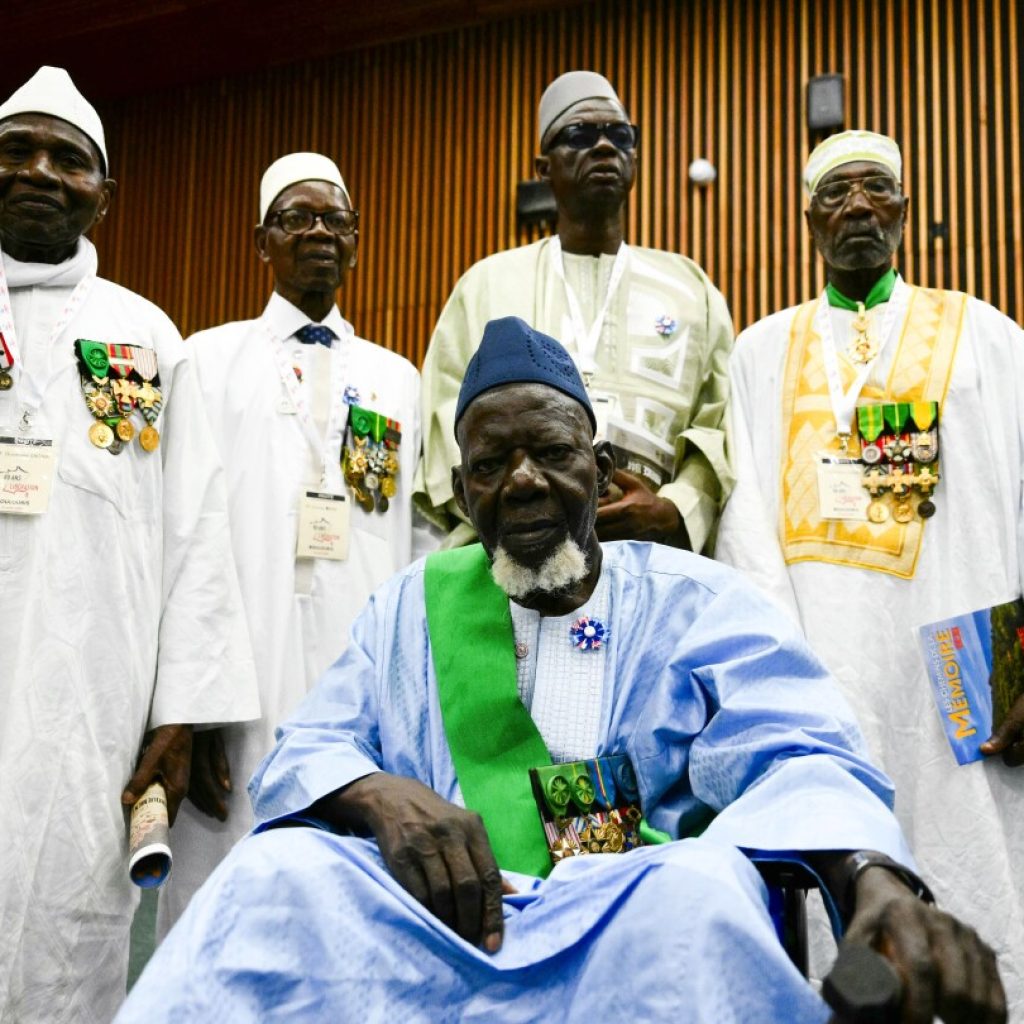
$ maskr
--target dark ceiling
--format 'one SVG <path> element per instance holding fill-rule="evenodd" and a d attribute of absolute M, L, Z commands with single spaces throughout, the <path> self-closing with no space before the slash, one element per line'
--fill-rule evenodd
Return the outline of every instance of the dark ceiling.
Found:
<path fill-rule="evenodd" d="M 102 101 L 336 54 L 344 51 L 558 7 L 572 6 L 564 0 L 344 0 L 333 3 L 267 0 L 0 0 L 0 98 L 8 95 L 43 63 L 66 67 L 88 98 Z"/>

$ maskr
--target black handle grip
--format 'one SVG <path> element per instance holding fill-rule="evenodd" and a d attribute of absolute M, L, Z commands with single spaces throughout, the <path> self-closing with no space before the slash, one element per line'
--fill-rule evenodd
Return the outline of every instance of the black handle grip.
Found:
<path fill-rule="evenodd" d="M 866 945 L 847 945 L 842 948 L 831 970 L 823 982 L 823 996 L 835 1014 L 836 1024 L 898 1024 L 903 993 L 901 979 L 887 960 Z"/>

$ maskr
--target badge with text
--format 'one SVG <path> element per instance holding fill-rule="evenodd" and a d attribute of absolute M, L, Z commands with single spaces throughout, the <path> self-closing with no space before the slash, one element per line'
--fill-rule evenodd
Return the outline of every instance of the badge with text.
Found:
<path fill-rule="evenodd" d="M 841 457 L 831 453 L 819 453 L 817 467 L 819 514 L 823 520 L 852 520 L 867 521 L 870 499 L 863 486 L 863 466 L 858 459 Z"/>
<path fill-rule="evenodd" d="M 349 550 L 351 505 L 345 495 L 327 492 L 305 491 L 300 501 L 297 552 L 297 557 L 347 560 Z"/>
<path fill-rule="evenodd" d="M 0 436 L 0 514 L 40 514 L 47 511 L 56 461 L 56 453 L 52 441 L 48 439 Z"/>

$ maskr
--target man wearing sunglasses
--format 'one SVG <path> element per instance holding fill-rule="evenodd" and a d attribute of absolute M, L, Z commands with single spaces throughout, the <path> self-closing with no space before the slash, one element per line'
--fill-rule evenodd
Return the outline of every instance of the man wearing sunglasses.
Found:
<path fill-rule="evenodd" d="M 896 811 L 925 873 L 935 878 L 938 903 L 975 926 L 999 954 L 1014 1021 L 1024 1009 L 1024 699 L 996 696 L 995 734 L 979 749 L 983 760 L 960 764 L 942 726 L 969 705 L 955 694 L 941 716 L 917 638 L 918 627 L 1019 599 L 1024 578 L 1024 473 L 1024 333 L 992 306 L 958 292 L 910 287 L 893 269 L 910 202 L 900 187 L 901 154 L 892 138 L 855 130 L 830 137 L 811 154 L 806 168 L 807 222 L 826 269 L 827 291 L 813 301 L 766 318 L 739 337 L 732 363 L 731 447 L 738 481 L 723 515 L 716 555 L 743 569 L 789 608 L 857 711 L 875 759 L 896 782 Z M 1022 655 L 1015 630 L 1001 653 L 1019 683 Z M 984 741 L 989 732 L 972 720 L 958 741 Z M 1021 614 L 1013 608 L 994 613 L 993 624 Z"/>
<path fill-rule="evenodd" d="M 681 255 L 625 244 L 626 201 L 635 181 L 639 133 L 608 80 L 590 71 L 572 71 L 553 81 L 540 100 L 536 175 L 550 184 L 558 207 L 557 233 L 536 243 L 490 256 L 469 269 L 457 284 L 435 328 L 423 367 L 424 455 L 415 495 L 418 507 L 450 536 L 446 543 L 452 547 L 472 539 L 474 533 L 453 499 L 450 468 L 459 461 L 451 429 L 459 386 L 487 321 L 513 314 L 566 344 L 583 377 L 598 420 L 598 437 L 612 442 L 618 468 L 599 508 L 597 527 L 601 540 L 648 539 L 700 551 L 711 534 L 729 478 L 722 420 L 732 328 L 725 301 L 696 264 Z"/>
<path fill-rule="evenodd" d="M 164 933 L 183 911 L 193 893 L 253 821 L 244 786 L 260 760 L 272 748 L 274 729 L 345 647 L 349 625 L 375 588 L 412 560 L 411 482 L 419 447 L 419 374 L 405 358 L 357 336 L 334 302 L 345 275 L 356 266 L 359 218 L 336 163 L 319 153 L 291 153 L 273 162 L 262 178 L 255 244 L 257 255 L 273 272 L 274 290 L 260 318 L 200 332 L 189 339 L 211 427 L 227 473 L 233 545 L 257 667 L 263 717 L 259 721 L 198 734 L 194 745 L 192 786 L 175 828 L 174 873 L 161 894 L 159 928 Z"/>

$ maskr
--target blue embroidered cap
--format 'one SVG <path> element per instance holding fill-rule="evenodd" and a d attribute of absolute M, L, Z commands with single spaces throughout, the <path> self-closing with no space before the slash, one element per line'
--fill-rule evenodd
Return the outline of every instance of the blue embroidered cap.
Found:
<path fill-rule="evenodd" d="M 486 391 L 512 383 L 539 383 L 555 388 L 580 403 L 587 413 L 592 428 L 596 433 L 596 419 L 582 379 L 570 355 L 557 340 L 531 327 L 518 317 L 511 316 L 489 321 L 486 325 L 480 346 L 468 364 L 458 398 L 455 419 L 456 426 L 470 403 Z"/>

